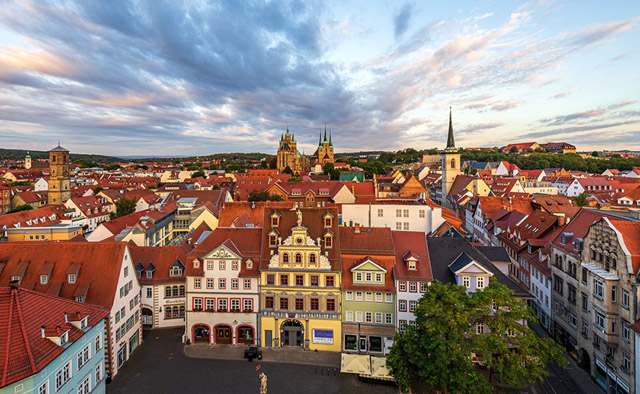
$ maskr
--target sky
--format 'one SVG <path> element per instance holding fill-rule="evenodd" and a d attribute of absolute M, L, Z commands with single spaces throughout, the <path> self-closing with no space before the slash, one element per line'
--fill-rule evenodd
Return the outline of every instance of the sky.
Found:
<path fill-rule="evenodd" d="M 451 106 L 457 147 L 493 147 L 515 142 L 570 142 L 581 151 L 640 148 L 640 1 L 599 1 L 412 1 L 161 1 L 84 0 L 80 1 L 0 0 L 0 147 L 46 151 L 59 143 L 73 152 L 124 156 L 137 155 L 184 156 L 231 152 L 276 152 L 280 136 L 287 128 L 295 134 L 300 152 L 314 153 L 321 130 L 330 129 L 336 152 L 383 150 L 444 148 Z"/>

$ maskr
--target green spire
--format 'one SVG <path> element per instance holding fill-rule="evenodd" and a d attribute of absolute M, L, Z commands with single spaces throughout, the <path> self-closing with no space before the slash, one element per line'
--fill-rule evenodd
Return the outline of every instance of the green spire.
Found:
<path fill-rule="evenodd" d="M 287 136 L 290 135 L 289 129 L 287 125 L 286 134 Z"/>
<path fill-rule="evenodd" d="M 450 108 L 450 114 L 449 127 L 447 144 L 446 149 L 456 149 L 455 146 L 453 130 L 452 121 L 451 106 Z"/>

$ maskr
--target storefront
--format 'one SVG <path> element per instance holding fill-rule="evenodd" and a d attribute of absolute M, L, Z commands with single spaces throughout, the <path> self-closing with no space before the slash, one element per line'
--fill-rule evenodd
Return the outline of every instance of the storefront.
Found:
<path fill-rule="evenodd" d="M 601 361 L 597 358 L 595 358 L 595 377 L 596 381 L 603 389 L 609 393 L 616 394 L 630 394 L 630 387 L 617 376 L 614 371 L 610 369 Z"/>

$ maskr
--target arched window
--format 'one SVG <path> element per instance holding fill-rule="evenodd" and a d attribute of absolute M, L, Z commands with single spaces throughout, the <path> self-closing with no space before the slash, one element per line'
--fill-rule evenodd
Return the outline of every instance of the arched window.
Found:
<path fill-rule="evenodd" d="M 171 297 L 171 288 L 172 287 L 169 286 L 165 287 L 165 297 Z"/>
<path fill-rule="evenodd" d="M 168 306 L 165 310 L 165 318 L 167 319 L 171 318 L 171 308 L 169 307 Z"/>
<path fill-rule="evenodd" d="M 454 169 L 456 165 L 455 159 L 451 159 L 451 168 Z"/>
<path fill-rule="evenodd" d="M 183 318 L 184 318 L 185 314 L 185 306 L 180 306 L 180 317 Z"/>
<path fill-rule="evenodd" d="M 302 255 L 300 253 L 296 253 L 295 256 L 295 263 L 302 263 Z"/>
<path fill-rule="evenodd" d="M 315 264 L 316 262 L 316 255 L 314 254 L 310 254 L 309 259 L 309 263 L 311 264 Z"/>
<path fill-rule="evenodd" d="M 179 295 L 179 290 L 178 286 L 173 286 L 172 291 L 172 296 L 174 297 L 178 297 Z"/>
<path fill-rule="evenodd" d="M 182 284 L 179 288 L 179 295 L 181 296 L 185 296 L 185 286 L 183 285 Z"/>
<path fill-rule="evenodd" d="M 179 310 L 177 306 L 173 307 L 173 312 L 172 317 L 177 318 L 179 314 Z"/>
<path fill-rule="evenodd" d="M 282 257 L 283 263 L 289 263 L 289 255 L 288 253 L 284 253 Z"/>

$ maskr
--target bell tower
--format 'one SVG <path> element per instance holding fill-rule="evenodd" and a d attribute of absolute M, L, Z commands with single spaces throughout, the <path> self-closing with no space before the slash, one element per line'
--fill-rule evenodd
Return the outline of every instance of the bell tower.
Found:
<path fill-rule="evenodd" d="M 32 161 L 29 150 L 27 153 L 25 157 L 25 161 L 24 168 L 28 170 L 31 169 L 32 165 Z"/>
<path fill-rule="evenodd" d="M 50 178 L 48 182 L 48 205 L 61 205 L 71 198 L 70 191 L 69 162 L 69 151 L 62 147 L 58 142 L 58 146 L 49 151 L 49 166 Z"/>
<path fill-rule="evenodd" d="M 442 181 L 441 179 L 442 191 L 442 205 L 446 207 L 450 205 L 447 199 L 447 196 L 457 176 L 460 175 L 460 154 L 458 150 L 455 146 L 452 122 L 451 106 L 450 108 L 450 114 L 448 136 L 446 148 L 441 153 Z"/>

